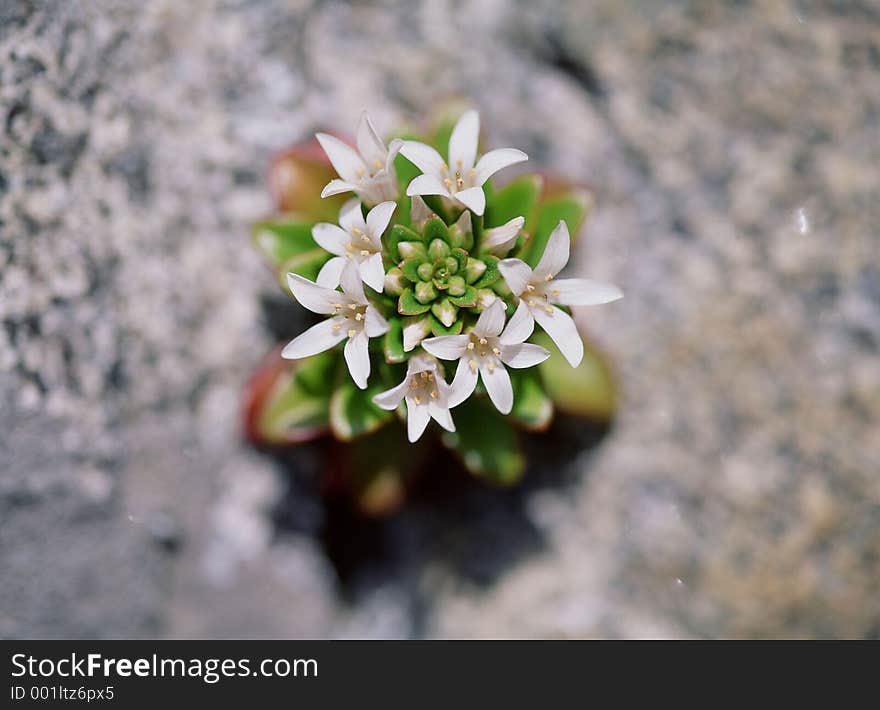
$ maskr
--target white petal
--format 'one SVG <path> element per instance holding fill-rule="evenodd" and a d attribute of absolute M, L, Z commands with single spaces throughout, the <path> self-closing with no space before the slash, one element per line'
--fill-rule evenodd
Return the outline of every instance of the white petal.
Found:
<path fill-rule="evenodd" d="M 560 309 L 550 306 L 551 312 L 549 313 L 541 307 L 533 307 L 531 311 L 534 318 L 556 344 L 562 354 L 573 367 L 577 367 L 583 358 L 584 346 L 574 322 L 570 316 Z"/>
<path fill-rule="evenodd" d="M 440 178 L 430 174 L 423 174 L 415 178 L 409 183 L 406 193 L 408 196 L 421 195 L 437 195 L 450 196 L 450 193 Z"/>
<path fill-rule="evenodd" d="M 334 304 L 339 304 L 342 295 L 337 291 L 320 286 L 297 274 L 287 273 L 287 282 L 290 290 L 298 302 L 306 308 L 316 313 L 325 314 L 334 313 L 335 309 Z"/>
<path fill-rule="evenodd" d="M 333 179 L 324 187 L 321 193 L 321 197 L 324 198 L 346 192 L 355 192 L 359 190 L 359 186 L 357 184 L 338 179 Z"/>
<path fill-rule="evenodd" d="M 344 292 L 350 299 L 360 304 L 364 305 L 368 303 L 364 291 L 360 273 L 357 268 L 345 268 L 341 274 L 341 285 Z"/>
<path fill-rule="evenodd" d="M 496 358 L 492 358 L 480 366 L 480 375 L 490 398 L 497 410 L 503 414 L 507 414 L 511 411 L 513 403 L 513 390 L 509 375 L 503 365 Z"/>
<path fill-rule="evenodd" d="M 397 408 L 409 389 L 409 378 L 407 377 L 398 385 L 390 389 L 378 394 L 373 397 L 373 402 L 382 409 L 389 410 L 393 410 Z"/>
<path fill-rule="evenodd" d="M 515 296 L 520 296 L 527 286 L 533 279 L 533 273 L 531 268 L 524 262 L 515 258 L 509 258 L 499 261 L 498 267 L 507 285 Z"/>
<path fill-rule="evenodd" d="M 425 371 L 434 372 L 438 372 L 439 368 L 437 360 L 428 354 L 420 353 L 410 358 L 408 363 L 407 374 L 409 376 Z"/>
<path fill-rule="evenodd" d="M 409 352 L 419 345 L 426 336 L 431 332 L 430 323 L 430 318 L 425 317 L 408 321 L 403 328 L 403 346 L 405 352 Z"/>
<path fill-rule="evenodd" d="M 424 432 L 430 420 L 430 412 L 428 404 L 417 405 L 411 398 L 407 397 L 407 411 L 408 439 L 412 443 L 418 440 Z"/>
<path fill-rule="evenodd" d="M 377 337 L 387 332 L 390 328 L 388 322 L 376 308 L 372 306 L 368 306 L 365 313 L 364 327 L 364 331 L 369 338 Z"/>
<path fill-rule="evenodd" d="M 334 289 L 340 284 L 341 274 L 343 270 L 346 266 L 352 263 L 345 258 L 337 255 L 324 264 L 317 276 L 316 283 L 320 286 L 330 289 Z"/>
<path fill-rule="evenodd" d="M 397 206 L 394 201 L 387 201 L 381 203 L 372 209 L 368 214 L 366 220 L 366 233 L 374 242 L 377 246 L 381 245 L 379 240 L 386 229 Z"/>
<path fill-rule="evenodd" d="M 466 335 L 451 335 L 449 336 L 440 336 L 426 339 L 422 341 L 421 345 L 427 352 L 441 359 L 448 360 L 454 360 L 460 358 L 466 351 L 470 336 Z"/>
<path fill-rule="evenodd" d="M 368 171 L 363 161 L 355 150 L 336 137 L 323 133 L 317 133 L 316 137 L 336 171 L 342 179 L 350 183 L 356 183 L 361 176 Z"/>
<path fill-rule="evenodd" d="M 353 233 L 354 229 L 359 229 L 366 233 L 366 224 L 363 215 L 359 198 L 353 198 L 345 203 L 341 208 L 339 214 L 339 223 L 344 230 L 349 234 Z"/>
<path fill-rule="evenodd" d="M 445 407 L 436 402 L 431 401 L 428 406 L 430 416 L 434 418 L 444 429 L 451 432 L 455 432 L 455 427 L 448 407 Z"/>
<path fill-rule="evenodd" d="M 350 373 L 356 385 L 361 389 L 365 389 L 370 372 L 370 362 L 368 348 L 368 338 L 365 332 L 361 331 L 353 337 L 349 338 L 344 348 L 344 357 Z"/>
<path fill-rule="evenodd" d="M 514 314 L 509 320 L 505 328 L 500 337 L 500 342 L 504 345 L 515 345 L 523 342 L 530 337 L 534 329 L 534 320 L 525 302 L 521 300 Z"/>
<path fill-rule="evenodd" d="M 502 346 L 500 359 L 507 365 L 514 368 L 526 368 L 534 366 L 544 361 L 550 356 L 550 352 L 544 348 L 538 345 L 530 343 L 521 343 L 519 344 Z"/>
<path fill-rule="evenodd" d="M 473 187 L 454 193 L 453 197 L 463 204 L 477 215 L 483 215 L 485 208 L 485 194 L 482 187 Z"/>
<path fill-rule="evenodd" d="M 328 223 L 316 223 L 312 229 L 312 236 L 317 244 L 330 253 L 339 256 L 345 255 L 347 246 L 350 242 L 350 236 L 345 230 L 338 226 Z"/>
<path fill-rule="evenodd" d="M 549 237 L 543 254 L 534 271 L 536 280 L 543 280 L 548 276 L 556 276 L 569 262 L 570 238 L 568 227 L 564 220 L 560 220 L 559 224 L 554 228 Z"/>
<path fill-rule="evenodd" d="M 494 174 L 505 167 L 528 160 L 528 156 L 523 152 L 519 150 L 511 148 L 505 148 L 491 151 L 482 156 L 477 163 L 475 167 L 475 180 L 476 184 L 481 185 Z"/>
<path fill-rule="evenodd" d="M 411 206 L 410 221 L 415 224 L 425 221 L 432 216 L 432 212 L 422 198 L 418 195 L 412 195 Z M 467 211 L 462 214 L 469 214 Z"/>
<path fill-rule="evenodd" d="M 433 148 L 423 143 L 415 141 L 404 141 L 400 148 L 400 153 L 420 169 L 424 173 L 441 177 L 444 164 L 442 156 Z"/>
<path fill-rule="evenodd" d="M 478 320 L 473 329 L 474 334 L 486 338 L 495 337 L 499 335 L 504 327 L 506 316 L 506 311 L 503 302 L 499 299 L 494 302 L 480 314 Z"/>
<path fill-rule="evenodd" d="M 524 216 L 517 216 L 501 226 L 484 230 L 482 243 L 490 252 L 501 256 L 505 255 L 514 244 L 525 222 Z"/>
<path fill-rule="evenodd" d="M 365 260 L 359 266 L 360 276 L 363 282 L 378 292 L 382 292 L 384 288 L 385 273 L 381 253 L 375 253 Z"/>
<path fill-rule="evenodd" d="M 450 170 L 454 171 L 458 170 L 463 173 L 473 168 L 476 155 L 479 135 L 479 113 L 475 110 L 467 110 L 459 119 L 454 127 L 450 137 L 448 149 Z"/>
<path fill-rule="evenodd" d="M 393 175 L 394 173 L 393 163 L 404 142 L 402 139 L 397 138 L 392 140 L 388 147 L 388 152 L 386 156 L 385 169 L 386 174 Z"/>
<path fill-rule="evenodd" d="M 450 408 L 457 406 L 470 397 L 476 387 L 478 376 L 477 370 L 469 365 L 469 358 L 462 358 L 459 362 L 453 381 L 451 384 L 448 404 Z"/>
<path fill-rule="evenodd" d="M 597 305 L 611 302 L 620 299 L 623 295 L 620 289 L 612 284 L 586 279 L 555 279 L 548 285 L 547 290 L 553 302 L 573 306 Z"/>
<path fill-rule="evenodd" d="M 361 116 L 357 131 L 356 140 L 358 151 L 363 158 L 368 164 L 370 173 L 374 173 L 378 170 L 384 168 L 386 155 L 386 150 L 385 145 L 376 132 L 372 124 L 366 111 L 364 111 Z"/>
<path fill-rule="evenodd" d="M 286 345 L 282 352 L 282 357 L 288 359 L 297 359 L 307 357 L 330 349 L 347 336 L 343 328 L 333 329 L 339 319 L 331 318 L 313 326 Z"/>

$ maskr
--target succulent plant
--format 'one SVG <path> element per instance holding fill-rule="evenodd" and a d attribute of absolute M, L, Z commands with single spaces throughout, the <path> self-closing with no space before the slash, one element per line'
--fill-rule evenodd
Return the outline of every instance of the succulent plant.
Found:
<path fill-rule="evenodd" d="M 606 303 L 621 297 L 617 287 L 587 279 L 557 278 L 568 261 L 571 235 L 577 235 L 591 206 L 590 193 L 563 183 L 527 173 L 496 189 L 491 180 L 500 169 L 528 159 L 520 150 L 491 150 L 478 159 L 479 116 L 468 110 L 458 117 L 442 116 L 425 135 L 401 135 L 385 146 L 364 113 L 353 146 L 325 133 L 277 158 L 269 175 L 279 214 L 256 225 L 253 240 L 291 296 L 322 319 L 269 357 L 249 383 L 245 406 L 246 433 L 258 445 L 296 445 L 331 435 L 340 443 L 330 449 L 328 468 L 361 510 L 375 515 L 398 507 L 436 439 L 469 470 L 486 481 L 507 486 L 520 478 L 527 466 L 518 431 L 544 431 L 555 412 L 607 422 L 615 407 L 614 387 L 605 358 L 579 336 L 568 307 Z M 442 434 L 433 438 L 432 418 Z"/>

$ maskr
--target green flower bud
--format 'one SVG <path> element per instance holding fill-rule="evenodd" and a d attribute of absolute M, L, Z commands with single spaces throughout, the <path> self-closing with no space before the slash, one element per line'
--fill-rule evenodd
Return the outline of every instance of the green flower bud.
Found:
<path fill-rule="evenodd" d="M 455 258 L 451 257 L 447 257 L 445 261 L 446 268 L 449 274 L 457 274 L 459 267 L 459 263 Z"/>
<path fill-rule="evenodd" d="M 393 267 L 386 273 L 384 281 L 384 292 L 390 295 L 397 296 L 401 295 L 408 282 L 400 268 Z"/>
<path fill-rule="evenodd" d="M 448 282 L 448 291 L 451 296 L 461 296 L 467 291 L 467 285 L 464 278 L 460 276 L 452 276 Z"/>
<path fill-rule="evenodd" d="M 428 248 L 428 257 L 433 260 L 446 258 L 450 253 L 450 247 L 446 242 L 440 239 L 433 239 Z"/>
<path fill-rule="evenodd" d="M 423 243 L 417 242 L 408 241 L 398 243 L 398 251 L 402 259 L 417 258 L 423 260 L 427 259 L 427 251 Z"/>
<path fill-rule="evenodd" d="M 423 281 L 430 281 L 434 273 L 434 268 L 432 264 L 426 262 L 419 265 L 417 271 L 418 277 Z"/>
<path fill-rule="evenodd" d="M 452 304 L 447 299 L 443 299 L 442 301 L 435 303 L 431 308 L 432 313 L 438 318 L 445 327 L 450 328 L 456 319 L 458 312 L 458 308 Z"/>
<path fill-rule="evenodd" d="M 437 296 L 437 292 L 433 284 L 429 281 L 420 281 L 415 286 L 415 297 L 420 303 L 427 304 L 434 300 Z"/>
<path fill-rule="evenodd" d="M 465 275 L 466 280 L 470 284 L 476 281 L 485 273 L 487 266 L 483 261 L 473 258 L 468 258 Z"/>

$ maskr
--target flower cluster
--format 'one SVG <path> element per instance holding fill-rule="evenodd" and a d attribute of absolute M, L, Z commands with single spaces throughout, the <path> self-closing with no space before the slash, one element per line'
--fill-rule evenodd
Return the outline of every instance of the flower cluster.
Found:
<path fill-rule="evenodd" d="M 371 397 L 380 409 L 405 411 L 409 441 L 417 441 L 432 418 L 444 429 L 455 432 L 452 410 L 478 391 L 485 392 L 497 411 L 508 415 L 514 406 L 514 390 L 508 370 L 536 367 L 551 355 L 547 349 L 529 340 L 539 325 L 573 368 L 583 359 L 584 347 L 567 307 L 608 303 L 623 295 L 615 286 L 586 279 L 557 277 L 569 261 L 570 236 L 566 222 L 560 218 L 531 267 L 523 257 L 531 235 L 525 234 L 526 215 L 514 215 L 492 228 L 484 226 L 490 180 L 497 171 L 528 159 L 524 152 L 510 148 L 490 151 L 478 157 L 479 115 L 473 110 L 465 112 L 450 131 L 446 156 L 420 141 L 396 139 L 386 146 L 364 113 L 356 133 L 356 149 L 325 133 L 316 136 L 338 176 L 323 188 L 322 197 L 348 192 L 356 195 L 340 208 L 337 225 L 322 221 L 312 226 L 312 238 L 326 255 L 313 281 L 299 273 L 287 273 L 289 291 L 303 307 L 326 318 L 290 342 L 281 353 L 285 359 L 304 359 L 343 344 L 343 356 L 352 379 L 359 389 L 366 389 L 371 375 L 371 356 L 384 351 L 386 363 L 407 364 L 402 382 Z M 414 176 L 404 185 L 400 184 L 401 159 L 412 165 Z M 387 338 L 399 333 L 400 353 L 389 357 Z M 449 382 L 443 362 L 456 369 Z"/>

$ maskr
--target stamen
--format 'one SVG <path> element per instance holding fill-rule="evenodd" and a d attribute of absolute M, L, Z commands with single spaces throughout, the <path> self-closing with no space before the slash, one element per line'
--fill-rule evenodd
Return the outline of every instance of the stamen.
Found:
<path fill-rule="evenodd" d="M 553 314 L 554 310 L 554 308 L 552 306 L 548 305 L 544 307 L 545 312 L 551 315 Z"/>
<path fill-rule="evenodd" d="M 495 363 L 491 361 L 487 362 L 487 367 L 490 373 L 494 373 L 494 372 L 496 368 Z"/>
<path fill-rule="evenodd" d="M 475 347 L 475 345 L 472 341 L 467 344 L 467 349 L 469 350 L 473 350 Z"/>
<path fill-rule="evenodd" d="M 355 303 L 351 303 L 347 305 L 349 309 L 354 311 L 357 310 L 358 306 L 359 305 Z"/>
<path fill-rule="evenodd" d="M 486 345 L 488 341 L 487 340 L 486 338 L 482 338 L 482 336 L 479 340 L 479 344 L 482 345 Z"/>
<path fill-rule="evenodd" d="M 492 349 L 493 354 L 497 356 L 501 356 L 501 352 L 499 348 L 496 347 Z"/>
<path fill-rule="evenodd" d="M 424 380 L 428 379 L 428 377 L 429 373 L 426 371 L 424 371 L 419 374 L 421 374 L 421 378 Z"/>
<path fill-rule="evenodd" d="M 376 158 L 374 158 L 373 163 L 374 168 L 377 170 L 382 168 L 383 167 L 381 161 L 380 161 Z"/>
<path fill-rule="evenodd" d="M 335 312 L 336 311 L 337 312 L 342 309 L 342 305 L 338 303 L 333 303 L 332 306 Z"/>
<path fill-rule="evenodd" d="M 545 281 L 548 282 L 552 281 L 554 277 L 553 274 L 547 274 L 545 278 Z"/>
<path fill-rule="evenodd" d="M 532 292 L 535 290 L 535 286 L 530 283 L 526 285 L 526 291 L 531 293 Z"/>
<path fill-rule="evenodd" d="M 552 294 L 554 297 L 558 297 L 560 294 L 560 290 L 558 289 L 554 289 L 552 290 Z"/>
<path fill-rule="evenodd" d="M 417 405 L 421 404 L 421 396 L 419 395 L 415 395 L 414 398 L 414 400 Z"/>
<path fill-rule="evenodd" d="M 450 190 L 452 189 L 452 182 L 449 178 L 445 178 L 443 181 L 445 186 Z"/>
<path fill-rule="evenodd" d="M 335 323 L 334 325 L 333 323 L 332 329 L 334 332 L 338 332 L 341 328 L 341 324 L 339 323 Z"/>
<path fill-rule="evenodd" d="M 468 361 L 468 362 L 470 369 L 476 371 L 478 368 L 477 361 L 473 359 L 472 359 Z"/>
<path fill-rule="evenodd" d="M 356 334 L 358 332 L 354 329 L 349 329 L 347 332 L 347 334 L 349 338 L 353 338 Z"/>
<path fill-rule="evenodd" d="M 360 255 L 363 256 L 368 256 L 370 255 L 370 251 L 365 249 L 360 251 Z"/>
<path fill-rule="evenodd" d="M 430 396 L 432 399 L 436 399 L 438 396 L 438 392 L 437 390 L 433 390 L 430 392 Z"/>
<path fill-rule="evenodd" d="M 355 314 L 355 317 L 356 321 L 360 321 L 363 320 L 364 316 L 365 315 L 359 312 Z"/>
<path fill-rule="evenodd" d="M 363 234 L 362 230 L 356 227 L 352 227 L 352 234 L 355 236 L 359 236 Z"/>

